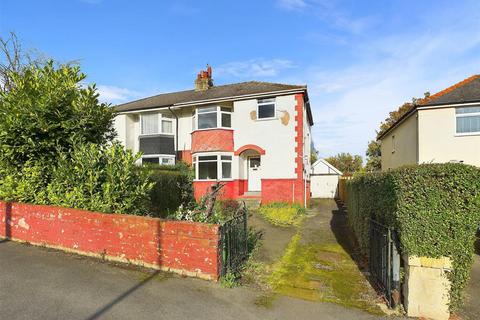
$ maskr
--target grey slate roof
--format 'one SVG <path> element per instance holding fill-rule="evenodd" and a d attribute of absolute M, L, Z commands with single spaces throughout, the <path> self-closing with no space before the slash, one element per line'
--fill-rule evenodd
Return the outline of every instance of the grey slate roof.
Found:
<path fill-rule="evenodd" d="M 463 81 L 458 83 L 453 86 L 446 89 L 432 96 L 425 102 L 418 105 L 423 106 L 429 106 L 461 103 L 476 102 L 480 101 L 480 75 L 475 75 L 468 78 Z"/>
<path fill-rule="evenodd" d="M 259 94 L 287 90 L 306 90 L 306 85 L 292 85 L 264 82 L 251 81 L 226 85 L 214 86 L 205 91 L 199 91 L 191 90 L 168 93 L 161 94 L 122 104 L 115 106 L 116 111 L 120 112 L 125 111 L 129 111 L 142 110 L 150 108 L 166 107 L 181 103 L 192 103 L 198 101 L 213 99 L 218 99 L 253 94 Z"/>

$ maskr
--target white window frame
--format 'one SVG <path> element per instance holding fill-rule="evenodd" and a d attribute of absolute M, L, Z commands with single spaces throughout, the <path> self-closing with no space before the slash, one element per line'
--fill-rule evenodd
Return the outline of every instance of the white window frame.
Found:
<path fill-rule="evenodd" d="M 195 169 L 195 176 L 194 181 L 233 181 L 233 165 L 234 157 L 233 153 L 228 153 L 222 152 L 224 153 L 197 153 L 193 155 L 192 159 L 192 163 Z M 198 158 L 204 156 L 216 156 L 216 160 L 204 160 L 200 162 L 217 162 L 217 179 L 199 179 L 199 162 Z M 223 178 L 222 166 L 222 162 L 229 162 L 231 165 L 231 174 L 230 178 Z M 221 157 L 224 156 L 230 156 L 232 160 L 222 160 Z"/>
<path fill-rule="evenodd" d="M 140 114 L 140 131 L 139 136 L 149 136 L 164 135 L 168 135 L 173 136 L 175 133 L 175 128 L 174 119 L 170 117 L 165 116 L 160 112 L 146 112 Z M 155 133 L 149 133 L 147 134 L 143 133 L 143 129 L 142 125 L 143 121 L 142 120 L 142 116 L 149 114 L 147 115 L 153 114 L 157 114 L 157 119 L 159 132 Z M 172 132 L 168 133 L 169 132 L 163 132 L 162 120 L 163 121 L 167 121 L 171 123 Z"/>
<path fill-rule="evenodd" d="M 262 99 L 257 99 L 257 120 L 260 121 L 277 119 L 277 113 L 276 98 L 264 98 Z M 268 105 L 272 104 L 273 103 L 274 107 L 274 113 L 273 117 L 264 118 L 260 118 L 259 107 L 263 105 Z M 264 100 L 273 100 L 273 102 L 259 102 Z"/>
<path fill-rule="evenodd" d="M 174 155 L 160 154 L 150 154 L 146 155 L 142 155 L 141 159 L 141 163 L 143 166 L 143 159 L 152 158 L 158 158 L 159 160 L 159 165 L 175 165 L 175 157 Z M 162 159 L 171 159 L 174 161 L 170 164 L 162 164 Z"/>
<path fill-rule="evenodd" d="M 456 110 L 462 108 L 475 107 L 479 107 L 478 105 L 475 105 L 471 106 L 459 107 L 455 108 L 455 119 L 454 117 L 455 123 L 455 136 L 463 136 L 480 135 L 480 131 L 470 132 L 459 133 L 457 130 L 457 118 L 468 117 L 476 116 L 480 116 L 480 112 L 465 113 L 457 114 Z"/>
<path fill-rule="evenodd" d="M 226 108 L 232 110 L 232 108 L 227 106 L 224 106 L 219 105 L 215 106 L 205 106 L 195 108 L 195 111 L 192 117 L 194 118 L 192 119 L 194 126 L 193 131 L 209 130 L 216 129 L 223 129 L 232 130 L 232 111 L 226 111 L 222 110 L 222 108 Z M 199 119 L 199 112 L 197 112 L 203 108 L 212 108 L 210 107 L 214 107 L 217 109 L 214 111 L 209 111 L 204 113 L 200 113 L 201 114 L 217 113 L 216 114 L 216 126 L 214 127 L 208 128 L 204 128 L 200 129 L 199 126 L 198 121 Z M 222 126 L 222 114 L 229 114 L 230 116 L 231 122 L 231 126 L 230 127 L 226 127 Z"/>

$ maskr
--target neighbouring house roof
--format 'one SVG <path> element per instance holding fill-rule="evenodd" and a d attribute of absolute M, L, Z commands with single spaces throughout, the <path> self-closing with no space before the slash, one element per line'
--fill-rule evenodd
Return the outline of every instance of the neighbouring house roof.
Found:
<path fill-rule="evenodd" d="M 339 175 L 342 175 L 342 172 L 335 167 L 327 161 L 324 159 L 319 159 L 313 164 L 312 165 L 312 174 L 314 174 L 315 168 L 316 167 L 321 164 L 325 165 L 326 167 L 330 169 L 334 172 Z"/>
<path fill-rule="evenodd" d="M 191 104 L 208 101 L 213 101 L 223 99 L 233 100 L 252 95 L 287 93 L 288 92 L 307 92 L 307 85 L 292 85 L 275 83 L 252 81 L 240 83 L 216 86 L 213 86 L 206 90 L 202 91 L 188 90 L 161 94 L 129 102 L 115 106 L 116 112 L 138 111 L 156 108 L 178 106 Z M 313 125 L 313 119 L 309 105 L 307 105 L 307 111 L 310 123 Z M 306 100 L 308 104 L 308 96 Z"/>
<path fill-rule="evenodd" d="M 387 130 L 376 138 L 380 140 L 407 118 L 411 115 L 416 112 L 418 108 L 439 106 L 455 104 L 470 103 L 480 102 L 480 75 L 473 75 L 445 89 L 419 101 L 416 105 L 412 105 L 412 108 L 401 117 Z"/>

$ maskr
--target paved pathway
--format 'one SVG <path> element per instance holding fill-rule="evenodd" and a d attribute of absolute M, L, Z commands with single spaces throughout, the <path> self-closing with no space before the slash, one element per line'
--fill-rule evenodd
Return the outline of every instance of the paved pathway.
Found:
<path fill-rule="evenodd" d="M 473 266 L 470 280 L 468 286 L 466 290 L 466 302 L 464 308 L 459 312 L 463 319 L 468 319 L 475 320 L 480 319 L 480 237 L 479 237 L 476 244 L 476 254 L 474 257 L 474 262 Z"/>
<path fill-rule="evenodd" d="M 82 319 L 86 320 L 101 319 L 210 319 L 349 319 L 379 319 L 357 310 L 344 308 L 335 304 L 310 302 L 286 297 L 276 298 L 268 308 L 254 304 L 260 293 L 252 289 L 243 287 L 231 289 L 220 288 L 219 284 L 196 279 L 182 278 L 164 273 L 155 273 L 104 263 L 98 260 L 68 254 L 61 252 L 0 240 L 0 319 Z"/>

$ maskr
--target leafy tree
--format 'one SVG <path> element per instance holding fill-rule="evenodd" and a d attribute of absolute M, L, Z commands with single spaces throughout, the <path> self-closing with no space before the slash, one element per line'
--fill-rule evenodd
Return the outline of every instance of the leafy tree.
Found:
<path fill-rule="evenodd" d="M 349 153 L 340 153 L 334 156 L 326 158 L 325 160 L 344 173 L 352 173 L 356 172 L 361 171 L 363 162 L 362 157 L 358 155 L 352 155 Z"/>
<path fill-rule="evenodd" d="M 28 66 L 20 73 L 10 73 L 12 84 L 10 91 L 0 92 L 0 156 L 2 165 L 20 167 L 30 161 L 42 161 L 43 165 L 55 163 L 60 153 L 68 153 L 72 150 L 74 143 L 95 143 L 100 145 L 112 140 L 114 136 L 113 122 L 114 112 L 107 104 L 99 102 L 95 86 L 84 87 L 81 83 L 86 77 L 78 67 L 65 65 L 55 68 L 51 60 L 43 67 Z"/>
<path fill-rule="evenodd" d="M 379 141 L 372 140 L 369 144 L 366 152 L 367 160 L 366 167 L 365 165 L 365 170 L 371 172 L 376 171 L 380 171 L 381 169 L 381 145 Z"/>
<path fill-rule="evenodd" d="M 315 163 L 318 159 L 318 150 L 316 149 L 314 144 L 312 140 L 311 144 L 311 148 L 310 161 L 311 164 Z"/>

